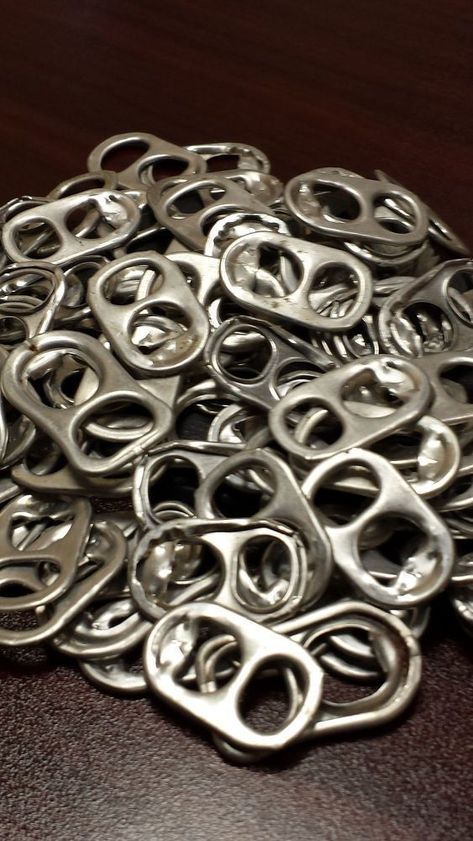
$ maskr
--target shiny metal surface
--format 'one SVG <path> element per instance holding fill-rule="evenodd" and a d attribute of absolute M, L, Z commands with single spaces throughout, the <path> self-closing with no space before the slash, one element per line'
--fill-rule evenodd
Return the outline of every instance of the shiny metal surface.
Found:
<path fill-rule="evenodd" d="M 149 692 L 209 729 L 216 747 L 227 760 L 246 765 L 301 742 L 379 727 L 403 713 L 420 686 L 420 640 L 428 624 L 432 601 L 445 591 L 464 629 L 473 630 L 473 362 L 472 261 L 458 238 L 423 201 L 378 170 L 374 179 L 335 167 L 311 170 L 282 185 L 264 153 L 249 144 L 226 142 L 177 146 L 147 133 L 131 132 L 106 139 L 89 154 L 88 172 L 63 181 L 43 197 L 21 196 L 0 208 L 3 250 L 0 266 L 0 644 L 10 648 L 44 643 L 78 662 L 82 674 L 101 689 L 130 697 Z M 280 686 L 288 703 L 278 723 L 257 729 L 247 710 L 248 699 Z M 336 678 L 357 694 L 331 700 L 330 680 Z M 129 163 L 112 168 L 123 153 Z"/>

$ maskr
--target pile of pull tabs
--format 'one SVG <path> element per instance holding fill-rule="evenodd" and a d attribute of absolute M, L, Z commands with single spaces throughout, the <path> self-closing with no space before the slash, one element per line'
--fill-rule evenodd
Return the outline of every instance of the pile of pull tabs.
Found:
<path fill-rule="evenodd" d="M 77 660 L 84 675 L 100 687 L 131 696 L 149 691 L 208 728 L 218 749 L 232 762 L 251 762 L 305 740 L 384 725 L 405 711 L 418 689 L 421 673 L 420 641 L 434 596 L 445 590 L 465 630 L 473 630 L 473 264 L 459 238 L 415 195 L 380 171 L 370 178 L 339 168 L 317 168 L 281 184 L 258 148 L 238 143 L 212 143 L 181 148 L 144 132 L 114 136 L 90 152 L 87 172 L 60 184 L 44 198 L 22 196 L 1 207 L 0 337 L 1 365 L 0 647 L 20 647 L 45 643 Z M 253 713 L 259 692 L 269 699 L 267 716 Z M 284 710 L 271 708 L 271 692 L 284 694 Z M 332 698 L 333 681 L 343 682 L 345 697 Z M 120 155 L 126 166 L 110 166 Z"/>

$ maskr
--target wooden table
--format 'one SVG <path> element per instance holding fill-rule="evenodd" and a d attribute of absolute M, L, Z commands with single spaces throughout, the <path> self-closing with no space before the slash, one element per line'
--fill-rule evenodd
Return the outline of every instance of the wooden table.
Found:
<path fill-rule="evenodd" d="M 3 5 L 1 60 L 0 201 L 22 194 L 42 195 L 64 178 L 84 171 L 87 152 L 103 138 L 125 130 L 147 130 L 180 144 L 210 140 L 243 140 L 261 147 L 273 161 L 273 171 L 283 179 L 317 166 L 338 165 L 366 174 L 379 166 L 425 198 L 471 244 L 473 204 L 473 129 L 470 97 L 473 8 L 469 0 L 453 0 L 442 7 L 427 0 L 302 1 L 297 4 L 275 0 L 228 2 L 81 0 L 77 3 L 27 1 Z M 104 695 L 87 684 L 70 664 L 39 652 L 0 657 L 0 835 L 9 841 L 220 841 L 246 838 L 258 841 L 344 841 L 400 839 L 471 839 L 473 818 L 471 789 L 472 725 L 471 643 L 458 631 L 447 608 L 439 606 L 425 644 L 425 679 L 417 702 L 404 723 L 377 733 L 315 744 L 286 755 L 274 764 L 244 769 L 226 765 L 196 728 L 147 699 L 127 701 Z"/>

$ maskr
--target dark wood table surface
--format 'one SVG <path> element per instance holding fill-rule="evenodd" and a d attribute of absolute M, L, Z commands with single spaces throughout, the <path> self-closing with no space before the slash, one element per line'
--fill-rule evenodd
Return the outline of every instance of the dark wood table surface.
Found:
<path fill-rule="evenodd" d="M 441 5 L 430 0 L 328 0 L 211 2 L 131 0 L 81 0 L 76 3 L 28 0 L 3 3 L 1 49 L 0 202 L 21 194 L 42 195 L 62 179 L 85 170 L 86 153 L 104 137 L 127 130 L 149 131 L 180 144 L 214 140 L 243 140 L 262 148 L 273 161 L 273 171 L 283 179 L 317 166 L 339 165 L 367 174 L 379 166 L 421 195 L 449 221 L 467 242 L 473 243 L 473 129 L 470 91 L 473 9 L 470 0 L 455 0 Z M 225 764 L 200 731 L 147 699 L 123 700 L 103 694 L 85 682 L 71 664 L 41 652 L 0 655 L 0 838 L 30 841 L 220 841 L 245 838 L 261 841 L 355 841 L 363 839 L 465 839 L 473 837 L 471 780 L 473 699 L 471 643 L 459 632 L 446 605 L 439 604 L 425 644 L 425 676 L 418 700 L 404 721 L 381 732 L 313 744 L 268 765 L 239 769 Z"/>

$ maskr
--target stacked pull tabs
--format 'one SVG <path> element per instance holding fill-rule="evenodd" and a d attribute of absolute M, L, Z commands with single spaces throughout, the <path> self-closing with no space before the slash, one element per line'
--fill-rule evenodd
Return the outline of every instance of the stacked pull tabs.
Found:
<path fill-rule="evenodd" d="M 431 602 L 444 590 L 467 633 L 473 630 L 473 263 L 460 239 L 419 198 L 379 170 L 370 178 L 336 167 L 316 168 L 283 184 L 271 174 L 269 159 L 258 148 L 242 143 L 208 143 L 178 147 L 151 134 L 138 132 L 110 137 L 90 152 L 86 172 L 62 182 L 45 197 L 21 196 L 0 208 L 0 647 L 44 644 L 78 661 L 83 675 L 102 689 L 130 696 L 150 692 L 209 729 L 216 747 L 230 762 L 253 762 L 302 741 L 381 726 L 403 713 L 416 693 L 421 677 L 420 638 L 428 625 Z M 286 708 L 252 717 L 251 701 L 262 694 L 286 698 Z M 350 701 L 333 699 L 333 680 L 354 685 Z"/>

